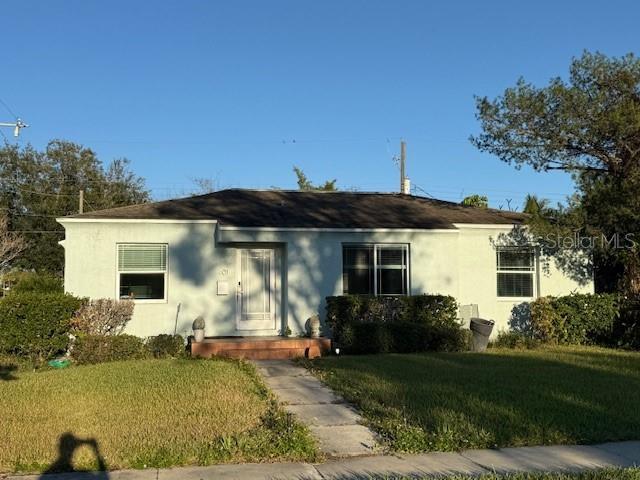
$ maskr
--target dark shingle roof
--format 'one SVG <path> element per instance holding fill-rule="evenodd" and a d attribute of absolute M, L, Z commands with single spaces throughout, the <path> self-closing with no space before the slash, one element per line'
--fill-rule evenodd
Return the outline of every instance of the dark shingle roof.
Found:
<path fill-rule="evenodd" d="M 525 215 L 519 213 L 465 206 L 455 203 L 415 196 L 390 193 L 322 192 L 228 189 L 204 195 L 97 211 L 72 216 L 66 218 L 109 219 L 155 219 L 218 220 L 222 226 L 300 228 L 360 228 L 419 229 L 454 228 L 453 223 L 480 224 L 518 224 L 524 221 Z"/>

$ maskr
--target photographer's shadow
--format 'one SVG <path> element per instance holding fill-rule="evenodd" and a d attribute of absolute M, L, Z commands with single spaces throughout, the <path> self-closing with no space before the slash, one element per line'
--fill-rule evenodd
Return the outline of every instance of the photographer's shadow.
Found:
<path fill-rule="evenodd" d="M 40 478 L 43 480 L 52 480 L 50 474 L 59 474 L 60 479 L 65 478 L 72 478 L 63 474 L 66 472 L 78 472 L 73 477 L 74 479 L 101 480 L 107 480 L 109 477 L 107 470 L 106 464 L 100 453 L 97 441 L 92 438 L 88 439 L 84 439 L 77 437 L 69 432 L 60 435 L 58 449 L 58 456 L 54 463 L 50 465 Z M 76 470 L 73 465 L 73 457 L 76 449 L 85 445 L 90 446 L 97 461 L 98 471 L 92 471 Z M 59 476 L 55 475 L 56 479 Z"/>

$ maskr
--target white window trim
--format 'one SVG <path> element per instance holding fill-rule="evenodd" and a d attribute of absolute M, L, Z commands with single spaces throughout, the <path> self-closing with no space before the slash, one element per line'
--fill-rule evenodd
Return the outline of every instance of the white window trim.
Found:
<path fill-rule="evenodd" d="M 167 243 L 157 242 L 120 242 L 116 244 L 115 260 L 116 264 L 116 287 L 115 296 L 116 300 L 125 300 L 120 298 L 120 282 L 121 274 L 164 274 L 164 290 L 162 299 L 139 299 L 133 298 L 134 304 L 164 304 L 168 303 L 168 282 L 169 260 L 169 249 Z M 118 250 L 120 245 L 126 246 L 131 245 L 166 245 L 166 266 L 165 271 L 161 270 L 131 271 L 120 271 L 119 266 Z"/>
<path fill-rule="evenodd" d="M 533 252 L 533 267 L 529 270 L 503 270 L 499 269 L 497 264 L 498 260 L 498 252 L 501 250 L 509 250 L 509 247 L 502 248 L 498 247 L 496 250 L 496 284 L 496 296 L 499 302 L 520 302 L 525 300 L 529 301 L 538 297 L 538 255 L 537 250 L 533 247 L 523 247 L 530 250 Z M 498 274 L 531 274 L 532 278 L 532 296 L 500 296 L 498 293 Z"/>
<path fill-rule="evenodd" d="M 345 293 L 344 280 L 344 247 L 371 247 L 373 250 L 373 296 L 380 296 L 384 297 L 391 296 L 407 296 L 411 295 L 410 244 L 406 243 L 378 243 L 356 242 L 342 243 L 342 267 L 343 275 L 341 275 L 342 289 L 342 295 L 349 295 Z M 378 247 L 403 248 L 406 252 L 406 292 L 403 294 L 378 294 Z"/>

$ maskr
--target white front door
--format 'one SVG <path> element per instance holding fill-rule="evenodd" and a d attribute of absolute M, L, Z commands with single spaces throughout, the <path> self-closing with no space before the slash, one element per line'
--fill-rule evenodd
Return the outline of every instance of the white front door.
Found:
<path fill-rule="evenodd" d="M 272 330 L 276 328 L 274 293 L 275 287 L 275 266 L 273 249 L 239 249 L 239 268 L 238 289 L 237 330 Z"/>

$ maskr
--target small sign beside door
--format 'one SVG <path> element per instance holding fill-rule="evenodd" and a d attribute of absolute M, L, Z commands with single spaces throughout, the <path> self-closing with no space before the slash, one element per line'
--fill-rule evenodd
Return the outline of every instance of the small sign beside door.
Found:
<path fill-rule="evenodd" d="M 217 295 L 228 295 L 229 293 L 229 288 L 228 281 L 224 280 L 218 280 L 217 283 Z"/>

